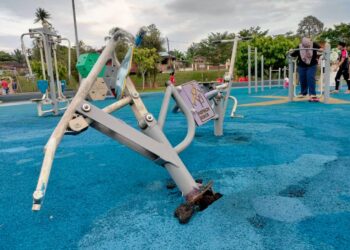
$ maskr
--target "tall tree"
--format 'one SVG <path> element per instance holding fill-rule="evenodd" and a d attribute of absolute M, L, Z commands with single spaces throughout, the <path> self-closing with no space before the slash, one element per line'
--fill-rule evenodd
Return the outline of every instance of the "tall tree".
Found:
<path fill-rule="evenodd" d="M 271 67 L 275 69 L 284 67 L 286 64 L 286 53 L 288 50 L 297 46 L 299 42 L 299 38 L 291 38 L 281 35 L 273 37 L 269 36 L 263 37 L 257 37 L 252 40 L 248 41 L 243 41 L 239 43 L 238 51 L 236 61 L 236 75 L 248 75 L 248 45 L 250 45 L 252 49 L 257 46 L 258 52 L 258 68 L 259 76 L 261 71 L 260 60 L 262 54 L 264 57 L 264 61 L 265 69 Z M 253 50 L 251 55 L 252 65 L 252 72 L 254 72 L 254 52 Z"/>
<path fill-rule="evenodd" d="M 24 57 L 21 50 L 17 49 L 15 49 L 12 54 L 13 59 L 18 63 L 22 64 L 23 62 L 24 64 Z"/>
<path fill-rule="evenodd" d="M 194 57 L 198 54 L 199 44 L 197 43 L 192 43 L 188 49 L 187 48 L 186 55 L 186 59 L 188 62 L 193 63 L 193 61 Z"/>
<path fill-rule="evenodd" d="M 49 12 L 42 8 L 37 8 L 35 14 L 35 16 L 34 23 L 38 23 L 40 21 L 43 23 L 49 23 L 48 20 L 49 18 L 50 20 L 51 16 Z"/>
<path fill-rule="evenodd" d="M 155 48 L 150 49 L 148 48 L 137 48 L 134 50 L 133 61 L 137 66 L 137 68 L 139 72 L 142 76 L 143 84 L 142 82 L 143 89 L 145 88 L 146 74 L 147 73 L 151 72 L 155 69 L 157 68 L 157 64 L 159 57 L 159 56 Z"/>
<path fill-rule="evenodd" d="M 14 59 L 10 54 L 4 51 L 0 51 L 0 61 L 2 62 L 6 62 L 13 61 Z"/>
<path fill-rule="evenodd" d="M 164 38 L 162 38 L 160 30 L 157 28 L 155 24 L 152 24 L 146 27 L 142 27 L 141 29 L 145 29 L 147 32 L 143 38 L 143 40 L 141 46 L 143 48 L 148 48 L 150 49 L 155 48 L 157 52 L 164 51 L 164 47 L 163 46 L 164 42 Z"/>
<path fill-rule="evenodd" d="M 344 42 L 348 45 L 350 45 L 350 23 L 341 23 L 337 25 L 336 25 L 332 28 L 325 29 L 319 36 L 318 39 L 320 42 L 324 42 L 327 40 L 329 40 L 333 48 L 334 47 L 335 47 L 339 41 L 343 41 Z"/>
<path fill-rule="evenodd" d="M 180 51 L 175 49 L 176 50 L 170 51 L 171 56 L 172 55 L 175 56 L 176 60 L 180 60 L 181 61 L 186 60 L 186 57 L 184 53 Z"/>
<path fill-rule="evenodd" d="M 323 31 L 324 25 L 321 21 L 314 16 L 310 16 L 312 15 L 306 17 L 301 20 L 298 26 L 297 34 L 300 36 L 312 37 L 316 37 L 318 35 Z"/>
<path fill-rule="evenodd" d="M 128 42 L 124 39 L 120 39 L 122 40 L 119 40 L 116 46 L 115 50 L 117 58 L 121 63 L 128 50 L 129 44 L 128 46 Z M 119 27 L 114 27 L 109 31 L 109 35 L 105 37 L 105 41 L 109 40 L 116 31 L 120 29 Z"/>
<path fill-rule="evenodd" d="M 251 27 L 248 29 L 244 29 L 239 32 L 239 35 L 242 37 L 257 37 L 266 36 L 268 34 L 269 30 L 261 30 L 261 27 L 259 26 L 255 26 L 257 27 Z"/>
<path fill-rule="evenodd" d="M 210 33 L 206 39 L 201 40 L 201 41 L 195 49 L 195 52 L 197 56 L 202 56 L 206 58 L 211 64 L 216 65 L 220 64 L 225 63 L 227 59 L 229 59 L 231 54 L 232 48 L 232 44 L 230 43 L 226 43 L 222 44 L 217 42 L 221 40 L 234 38 L 235 34 L 226 32 L 222 33 L 219 32 L 215 33 Z"/>

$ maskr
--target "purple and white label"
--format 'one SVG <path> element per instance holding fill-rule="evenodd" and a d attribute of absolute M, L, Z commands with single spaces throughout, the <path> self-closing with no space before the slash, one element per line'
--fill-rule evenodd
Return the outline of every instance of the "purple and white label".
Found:
<path fill-rule="evenodd" d="M 205 96 L 201 88 L 196 81 L 192 81 L 183 85 L 181 91 L 179 91 L 183 99 L 190 110 L 194 110 L 193 114 L 195 122 L 196 122 L 197 126 L 201 126 L 215 117 L 215 114 L 208 100 Z"/>

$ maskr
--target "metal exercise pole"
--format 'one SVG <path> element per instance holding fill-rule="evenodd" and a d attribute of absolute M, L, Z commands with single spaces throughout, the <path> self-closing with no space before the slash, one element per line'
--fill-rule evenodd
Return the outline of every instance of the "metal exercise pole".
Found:
<path fill-rule="evenodd" d="M 237 51 L 237 49 L 239 38 L 237 35 L 233 40 L 233 48 L 232 50 L 231 61 L 229 70 L 229 74 L 230 80 L 226 88 L 226 91 L 225 96 L 220 98 L 219 103 L 218 105 L 215 105 L 215 112 L 220 115 L 219 116 L 214 122 L 214 135 L 217 136 L 222 136 L 223 134 L 223 124 L 229 98 L 233 79 L 234 77 L 234 69 Z M 224 40 L 221 42 L 231 42 L 230 40 L 226 41 Z"/>
<path fill-rule="evenodd" d="M 325 86 L 324 87 L 324 103 L 329 103 L 330 91 L 330 72 L 331 74 L 330 60 L 331 48 L 329 43 L 327 42 L 325 46 L 324 56 L 325 61 L 325 65 L 324 82 Z"/>
<path fill-rule="evenodd" d="M 229 71 L 230 81 L 228 84 L 227 91 L 228 91 L 225 97 L 224 109 L 224 113 L 226 110 L 228 101 L 230 94 L 232 84 L 234 77 L 234 69 L 236 57 L 238 44 L 239 39 L 238 36 L 236 36 L 233 42 L 233 47 L 232 51 L 231 60 Z"/>
<path fill-rule="evenodd" d="M 80 55 L 79 41 L 78 34 L 77 20 L 75 10 L 75 4 L 74 0 L 72 0 L 73 19 L 74 27 L 75 43 L 75 49 L 77 56 L 77 62 L 78 60 L 78 59 Z M 79 72 L 78 71 L 79 81 L 79 85 L 81 81 L 81 76 Z"/>
<path fill-rule="evenodd" d="M 252 46 L 248 45 L 248 94 L 251 94 L 251 47 Z"/>
<path fill-rule="evenodd" d="M 48 77 L 49 81 L 50 89 L 50 98 L 52 101 L 53 111 L 54 115 L 58 115 L 59 113 L 59 108 L 56 96 L 55 81 L 53 70 L 52 59 L 52 48 L 49 41 L 48 42 L 48 37 L 46 34 L 42 34 L 43 38 L 43 44 L 45 55 L 46 60 Z M 48 24 L 43 24 L 44 29 L 48 29 Z"/>
<path fill-rule="evenodd" d="M 42 70 L 43 80 L 46 80 L 45 64 L 45 63 L 43 55 L 43 44 L 41 39 L 39 39 L 37 40 L 40 54 L 41 64 Z"/>
<path fill-rule="evenodd" d="M 323 55 L 321 55 L 319 59 L 320 69 L 320 76 L 318 86 L 319 84 L 318 88 L 319 93 L 320 91 L 320 96 L 324 95 L 324 79 L 325 67 L 324 52 Z"/>
<path fill-rule="evenodd" d="M 255 91 L 257 94 L 258 90 L 258 61 L 257 48 L 255 48 L 255 54 L 254 52 L 255 60 Z"/>
<path fill-rule="evenodd" d="M 63 137 L 68 126 L 69 122 L 73 117 L 78 107 L 85 99 L 90 89 L 94 83 L 97 76 L 102 69 L 109 58 L 111 53 L 113 52 L 115 48 L 116 40 L 111 39 L 96 62 L 94 67 L 87 77 L 82 81 L 81 85 L 76 94 L 74 98 L 51 135 L 46 145 L 44 150 L 45 154 L 39 178 L 36 189 L 33 195 L 34 201 L 32 210 L 40 210 L 43 197 L 44 197 L 50 174 L 55 153 L 58 146 Z"/>
<path fill-rule="evenodd" d="M 281 87 L 281 68 L 279 68 L 278 71 L 278 86 Z"/>
<path fill-rule="evenodd" d="M 63 99 L 62 86 L 62 85 L 60 81 L 58 69 L 57 56 L 56 51 L 57 53 L 57 43 L 54 43 L 52 52 L 53 50 L 54 65 L 56 78 L 56 82 L 58 97 L 58 99 Z"/>
<path fill-rule="evenodd" d="M 32 70 L 29 59 L 28 55 L 24 42 L 24 36 L 29 35 L 29 36 L 32 34 L 28 33 L 25 33 L 21 35 L 21 42 L 22 52 L 25 58 L 27 66 L 29 71 L 29 75 L 31 76 L 33 75 Z"/>
<path fill-rule="evenodd" d="M 291 102 L 293 101 L 294 93 L 294 76 L 293 78 L 294 70 L 294 64 L 292 59 L 290 55 L 288 55 L 288 68 L 289 86 L 288 97 L 288 101 Z"/>
<path fill-rule="evenodd" d="M 264 57 L 262 54 L 261 59 L 261 90 L 263 93 L 264 89 Z"/>
<path fill-rule="evenodd" d="M 269 71 L 269 87 L 271 90 L 272 86 L 272 69 L 270 66 Z"/>

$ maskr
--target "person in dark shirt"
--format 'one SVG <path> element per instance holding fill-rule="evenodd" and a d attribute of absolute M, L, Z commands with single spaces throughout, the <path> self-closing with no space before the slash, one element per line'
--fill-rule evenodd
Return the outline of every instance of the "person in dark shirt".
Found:
<path fill-rule="evenodd" d="M 304 37 L 301 42 L 299 46 L 293 50 L 289 51 L 292 57 L 297 57 L 297 60 L 299 79 L 301 87 L 301 92 L 299 96 L 301 98 L 305 97 L 309 94 L 311 99 L 308 101 L 315 102 L 320 101 L 316 95 L 316 81 L 315 76 L 317 69 L 318 61 L 318 57 L 317 50 L 313 49 L 321 49 L 320 45 L 311 41 L 311 39 Z"/>
<path fill-rule="evenodd" d="M 348 53 L 346 49 L 346 44 L 343 42 L 339 42 L 338 44 L 338 48 L 340 51 L 338 67 L 333 71 L 337 72 L 335 79 L 336 84 L 335 89 L 335 90 L 331 92 L 335 94 L 339 93 L 340 79 L 342 75 L 345 81 L 346 81 L 348 86 L 348 90 L 344 93 L 349 94 L 350 94 L 350 88 L 349 69 L 349 62 Z"/>

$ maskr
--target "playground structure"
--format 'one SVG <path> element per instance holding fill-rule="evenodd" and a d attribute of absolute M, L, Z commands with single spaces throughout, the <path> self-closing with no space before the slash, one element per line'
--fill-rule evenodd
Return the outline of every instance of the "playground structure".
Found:
<path fill-rule="evenodd" d="M 32 101 L 37 104 L 37 111 L 39 116 L 43 116 L 44 114 L 51 113 L 57 116 L 62 111 L 66 109 L 69 104 L 70 100 L 65 97 L 63 93 L 67 82 L 59 79 L 59 76 L 57 60 L 57 46 L 63 42 L 61 41 L 67 41 L 68 45 L 68 79 L 70 79 L 71 73 L 71 47 L 70 42 L 67 38 L 63 38 L 59 35 L 57 33 L 49 23 L 43 21 L 42 28 L 37 28 L 29 29 L 29 32 L 21 35 L 21 41 L 22 49 L 29 71 L 30 76 L 35 79 L 24 42 L 24 37 L 28 36 L 35 41 L 38 46 L 40 53 L 42 73 L 43 79 L 37 79 L 37 84 L 38 88 L 43 95 L 41 99 L 33 99 Z M 47 106 L 52 106 L 49 109 L 45 108 Z"/>
<path fill-rule="evenodd" d="M 89 91 L 88 98 L 90 100 L 105 100 L 108 94 L 109 93 L 113 94 L 114 92 L 113 84 L 115 80 L 116 75 L 116 71 L 114 71 L 112 66 L 107 64 L 103 68 L 99 74 L 95 82 Z M 86 53 L 80 55 L 77 62 L 76 67 L 81 77 L 82 78 L 86 78 L 91 70 L 98 59 L 100 55 L 97 53 Z"/>
<path fill-rule="evenodd" d="M 65 133 L 72 134 L 78 134 L 91 127 L 114 139 L 166 169 L 182 193 L 186 202 L 178 207 L 175 213 L 181 223 L 188 222 L 195 210 L 202 210 L 221 197 L 220 193 L 215 193 L 212 189 L 212 181 L 205 186 L 195 181 L 180 158 L 178 154 L 187 148 L 193 139 L 195 131 L 195 124 L 192 113 L 179 93 L 174 86 L 168 86 L 158 121 L 147 109 L 128 75 L 131 65 L 132 56 L 134 48 L 134 37 L 122 29 L 115 29 L 114 33 L 89 73 L 82 81 L 78 90 L 47 143 L 44 150 L 45 154 L 37 186 L 33 196 L 33 211 L 40 210 L 46 190 L 56 150 Z M 117 101 L 101 109 L 86 101 L 89 92 L 106 63 L 112 59 L 112 66 L 117 73 L 115 84 L 116 95 Z M 175 148 L 171 145 L 163 131 L 163 127 L 167 113 L 165 108 L 169 103 L 170 96 L 172 96 L 186 117 L 188 128 L 186 137 Z M 140 132 L 123 121 L 109 114 L 129 105 L 135 116 Z M 115 46 L 122 39 L 129 43 L 129 49 L 122 63 L 119 63 L 115 53 Z M 135 39 L 137 46 L 143 36 L 141 32 Z"/>
<path fill-rule="evenodd" d="M 269 86 L 270 90 L 272 88 L 273 74 L 275 72 L 279 73 L 278 74 L 277 81 L 277 86 L 279 87 L 283 86 L 281 84 L 282 81 L 281 76 L 281 68 L 275 69 L 274 70 L 271 66 L 269 69 Z M 286 75 L 287 69 L 285 66 L 283 69 L 283 75 L 284 75 L 283 79 L 285 79 L 287 74 Z"/>
<path fill-rule="evenodd" d="M 323 97 L 323 103 L 329 103 L 330 91 L 330 86 L 331 64 L 331 51 L 330 44 L 326 43 L 324 49 L 311 49 L 317 52 L 320 56 L 319 64 L 321 69 L 320 71 L 319 92 L 320 92 L 319 97 Z M 297 95 L 296 91 L 297 85 L 297 67 L 296 60 L 291 56 L 291 52 L 288 52 L 287 56 L 288 60 L 288 64 L 289 84 L 288 99 L 291 103 Z M 302 48 L 291 50 L 294 51 L 298 51 L 303 50 Z"/>
<path fill-rule="evenodd" d="M 265 59 L 263 55 L 261 55 L 260 60 L 260 65 L 261 69 L 260 76 L 260 81 L 259 81 L 258 68 L 259 67 L 258 62 L 258 51 L 257 47 L 253 48 L 249 45 L 248 46 L 248 94 L 252 94 L 252 49 L 254 52 L 254 87 L 255 93 L 257 93 L 259 89 L 259 82 L 260 82 L 260 88 L 263 93 L 265 86 L 264 74 L 265 64 L 264 66 Z M 277 86 L 279 87 L 283 86 L 281 84 L 282 81 L 281 76 L 281 68 L 275 70 L 270 67 L 269 70 L 269 78 L 268 82 L 270 90 L 272 88 L 272 84 L 277 81 Z M 273 72 L 278 72 L 278 77 L 277 79 L 273 79 Z M 288 68 L 284 67 L 284 78 L 286 78 L 286 73 L 287 69 Z"/>
<path fill-rule="evenodd" d="M 224 120 L 229 100 L 233 101 L 232 109 L 230 114 L 231 118 L 242 118 L 242 116 L 237 115 L 236 111 L 238 103 L 237 99 L 233 96 L 231 96 L 232 83 L 234 76 L 234 69 L 237 51 L 238 43 L 241 38 L 237 36 L 233 39 L 217 41 L 216 43 L 233 43 L 230 65 L 228 74 L 224 78 L 224 83 L 210 82 L 204 82 L 200 83 L 193 81 L 184 84 L 176 88 L 179 93 L 182 97 L 190 110 L 192 111 L 194 120 L 195 120 L 197 126 L 200 126 L 211 120 L 214 120 L 214 136 L 222 136 L 224 133 Z M 162 114 L 166 112 L 168 106 L 163 102 L 162 109 Z M 166 89 L 165 99 L 169 99 L 170 95 L 170 90 Z M 176 112 L 180 109 L 176 105 L 173 111 Z"/>

